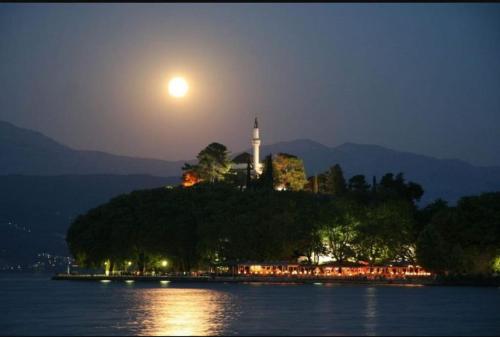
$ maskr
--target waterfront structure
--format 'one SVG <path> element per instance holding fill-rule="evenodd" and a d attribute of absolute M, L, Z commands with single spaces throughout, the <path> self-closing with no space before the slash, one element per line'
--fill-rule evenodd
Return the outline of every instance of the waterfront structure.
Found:
<path fill-rule="evenodd" d="M 317 265 L 313 264 L 304 264 L 287 261 L 269 261 L 267 262 L 242 262 L 231 265 L 233 273 L 239 276 L 272 276 L 309 277 L 337 277 L 341 278 L 348 277 L 361 277 L 371 279 L 383 278 L 387 279 L 413 277 L 427 277 L 432 275 L 418 265 L 404 264 L 370 265 L 367 263 L 341 263 L 331 262 Z"/>
<path fill-rule="evenodd" d="M 139 280 L 165 277 L 170 278 L 201 280 L 207 277 L 230 277 L 234 280 L 244 282 L 248 280 L 264 280 L 272 282 L 310 280 L 326 281 L 330 280 L 363 281 L 372 281 L 413 280 L 432 279 L 435 275 L 427 271 L 420 266 L 407 263 L 393 263 L 382 265 L 371 265 L 365 261 L 353 262 L 332 262 L 320 264 L 299 263 L 294 261 L 286 260 L 282 261 L 245 261 L 221 263 L 204 270 L 192 271 L 187 273 L 169 272 L 159 270 L 142 273 L 138 271 L 115 270 L 111 273 L 105 269 L 104 274 L 81 274 L 77 273 L 65 274 L 60 274 L 58 279 L 104 279 L 112 277 L 127 279 L 135 278 Z"/>

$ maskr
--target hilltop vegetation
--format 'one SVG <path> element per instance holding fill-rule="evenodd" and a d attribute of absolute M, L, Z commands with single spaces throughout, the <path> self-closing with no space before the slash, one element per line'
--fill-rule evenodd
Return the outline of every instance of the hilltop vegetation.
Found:
<path fill-rule="evenodd" d="M 441 199 L 423 209 L 418 209 L 416 203 L 424 192 L 418 184 L 405 181 L 403 175 L 386 174 L 379 183 L 367 184 L 364 176 L 354 176 L 346 183 L 339 165 L 326 172 L 321 179 L 312 178 L 302 191 L 274 191 L 274 171 L 270 155 L 263 173 L 258 180 L 250 180 L 245 189 L 238 188 L 231 179 L 216 179 L 198 183 L 188 188 L 179 187 L 137 191 L 117 197 L 77 218 L 68 231 L 67 240 L 71 252 L 83 266 L 102 268 L 106 262 L 109 269 L 147 271 L 165 269 L 161 261 L 169 261 L 168 270 L 185 271 L 202 269 L 232 261 L 293 259 L 305 255 L 310 263 L 317 263 L 317 256 L 321 254 L 333 256 L 338 262 L 365 261 L 373 265 L 395 262 L 417 263 L 438 274 L 490 274 L 494 272 L 500 251 L 500 193 L 491 193 L 462 199 L 456 207 L 449 207 Z"/>

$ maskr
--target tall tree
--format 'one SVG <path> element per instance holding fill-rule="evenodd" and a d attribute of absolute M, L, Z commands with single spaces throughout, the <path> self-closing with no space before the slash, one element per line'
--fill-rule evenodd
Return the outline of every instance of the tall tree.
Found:
<path fill-rule="evenodd" d="M 246 174 L 246 187 L 248 191 L 251 187 L 252 188 L 251 168 L 251 162 L 250 158 L 247 159 Z"/>
<path fill-rule="evenodd" d="M 280 153 L 276 155 L 273 164 L 275 175 L 275 187 L 282 189 L 297 191 L 299 190 L 303 190 L 307 182 L 303 161 L 297 157 L 293 155 L 285 153 Z"/>
<path fill-rule="evenodd" d="M 372 181 L 372 183 L 371 190 L 373 194 L 376 194 L 377 190 L 377 183 L 376 176 L 373 176 Z"/>
<path fill-rule="evenodd" d="M 372 264 L 396 261 L 414 262 L 415 258 L 415 250 L 412 230 L 413 228 L 413 216 L 411 205 L 404 200 L 391 200 L 373 206 L 373 204 L 366 208 L 366 212 L 358 228 L 359 230 L 356 240 L 356 248 L 359 258 L 367 260 Z"/>
<path fill-rule="evenodd" d="M 266 157 L 263 171 L 257 182 L 258 187 L 265 190 L 274 190 L 275 180 L 274 176 L 274 172 L 272 156 L 271 154 L 270 154 L 266 156 Z"/>
<path fill-rule="evenodd" d="M 199 180 L 212 183 L 224 180 L 225 176 L 229 171 L 231 167 L 231 162 L 229 158 L 229 152 L 226 147 L 222 144 L 214 142 L 210 144 L 197 154 L 198 164 L 196 165 L 185 164 L 183 168 L 184 172 L 190 172 L 199 178 Z"/>
<path fill-rule="evenodd" d="M 447 207 L 440 202 L 436 203 L 437 213 L 433 215 L 429 223 L 419 236 L 417 247 L 418 256 L 423 266 L 437 272 L 456 274 L 488 274 L 493 272 L 495 260 L 500 254 L 500 196 L 500 192 L 495 193 L 485 193 L 479 196 L 461 198 L 458 202 L 456 207 Z M 441 250 L 436 249 L 436 238 L 439 238 Z M 436 264 L 438 258 L 440 263 Z"/>
<path fill-rule="evenodd" d="M 314 194 L 317 194 L 319 192 L 318 177 L 319 176 L 315 175 L 313 177 L 313 185 L 312 190 Z"/>
<path fill-rule="evenodd" d="M 436 226 L 428 225 L 420 234 L 417 243 L 417 248 L 416 250 L 417 258 L 420 264 L 430 271 L 438 274 L 447 273 L 448 266 L 447 259 L 449 252 L 447 245 L 438 230 Z"/>
<path fill-rule="evenodd" d="M 359 224 L 364 214 L 363 207 L 352 200 L 345 198 L 340 199 L 335 199 L 331 204 L 331 206 L 326 208 L 327 215 L 322 234 L 323 234 L 323 240 L 327 243 L 328 251 L 337 262 L 342 263 L 348 259 L 355 256 L 353 245 L 356 239 Z"/>
<path fill-rule="evenodd" d="M 403 173 L 399 173 L 394 177 L 394 173 L 386 173 L 381 179 L 378 190 L 380 192 L 379 195 L 382 199 L 397 199 L 402 198 L 414 203 L 417 201 L 419 201 L 424 192 L 422 188 L 419 184 L 412 182 L 406 183 L 404 178 Z"/>
<path fill-rule="evenodd" d="M 333 195 L 337 197 L 344 195 L 347 189 L 345 179 L 343 175 L 343 172 L 339 164 L 332 166 L 326 174 L 326 192 Z"/>
<path fill-rule="evenodd" d="M 366 183 L 365 176 L 363 175 L 355 175 L 349 179 L 348 188 L 350 191 L 357 192 L 367 192 L 371 186 Z"/>

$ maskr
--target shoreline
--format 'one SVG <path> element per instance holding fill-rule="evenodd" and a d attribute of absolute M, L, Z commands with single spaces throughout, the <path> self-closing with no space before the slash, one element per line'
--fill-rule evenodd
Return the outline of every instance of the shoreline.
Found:
<path fill-rule="evenodd" d="M 50 278 L 57 281 L 109 282 L 113 281 L 120 282 L 149 282 L 196 283 L 255 283 L 278 284 L 314 284 L 365 285 L 387 285 L 430 286 L 455 286 L 488 287 L 500 287 L 500 279 L 496 278 L 487 278 L 483 279 L 471 278 L 445 278 L 423 277 L 368 279 L 364 277 L 301 277 L 259 276 L 170 276 L 166 275 L 158 276 L 149 276 L 115 275 L 114 276 L 82 274 L 78 275 L 56 274 Z"/>
<path fill-rule="evenodd" d="M 325 283 L 348 284 L 359 284 L 382 285 L 392 284 L 401 285 L 429 285 L 436 282 L 431 278 L 418 278 L 396 279 L 376 279 L 354 278 L 313 277 L 307 278 L 271 276 L 273 277 L 259 276 L 166 276 L 129 276 L 117 275 L 113 276 L 97 275 L 77 275 L 57 274 L 52 277 L 52 280 L 63 281 L 119 281 L 124 282 L 128 281 L 141 282 L 157 282 L 164 281 L 176 283 L 268 283 L 281 284 L 285 283 L 294 284 L 321 284 Z"/>

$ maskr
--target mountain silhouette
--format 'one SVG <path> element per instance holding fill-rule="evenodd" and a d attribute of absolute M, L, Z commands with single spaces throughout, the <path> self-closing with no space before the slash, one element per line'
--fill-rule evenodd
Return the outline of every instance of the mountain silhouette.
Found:
<path fill-rule="evenodd" d="M 98 151 L 88 151 L 76 150 L 61 144 L 38 132 L 17 127 L 9 123 L 0 121 L 0 174 L 50 175 L 79 174 L 147 174 L 157 176 L 178 176 L 184 161 L 170 161 L 114 155 Z"/>
<path fill-rule="evenodd" d="M 309 139 L 297 139 L 297 140 L 261 145 L 262 158 L 269 153 L 287 152 L 303 158 L 307 174 L 311 175 L 320 173 L 337 163 L 341 165 L 347 178 L 357 174 L 364 174 L 370 183 L 373 175 L 379 178 L 387 172 L 403 172 L 406 179 L 421 184 L 426 192 L 421 200 L 424 204 L 437 198 L 442 198 L 453 203 L 462 196 L 500 189 L 500 167 L 478 167 L 458 159 L 439 159 L 423 155 L 393 150 L 377 145 L 347 143 L 334 147 L 329 147 Z M 181 168 L 185 161 L 171 161 L 120 156 L 97 151 L 88 151 L 76 150 L 61 144 L 38 132 L 20 128 L 6 122 L 0 122 L 0 174 L 48 175 L 113 174 L 127 175 L 132 174 L 142 174 L 167 177 L 181 176 Z M 243 151 L 233 153 L 237 155 Z"/>
<path fill-rule="evenodd" d="M 500 167 L 481 167 L 472 165 L 464 161 L 455 159 L 439 159 L 429 156 L 392 150 L 381 146 L 350 143 L 345 143 L 336 147 L 329 147 L 308 139 L 301 139 L 261 146 L 261 152 L 263 156 L 271 153 L 275 154 L 280 152 L 291 153 L 303 159 L 307 176 L 322 173 L 335 164 L 340 164 L 347 179 L 357 174 L 366 175 L 368 183 L 372 181 L 372 177 L 376 176 L 378 180 L 387 172 L 399 173 L 403 172 L 405 179 L 413 181 L 422 185 L 425 191 L 421 203 L 425 204 L 439 198 L 445 199 L 453 204 L 462 196 L 500 190 Z"/>

